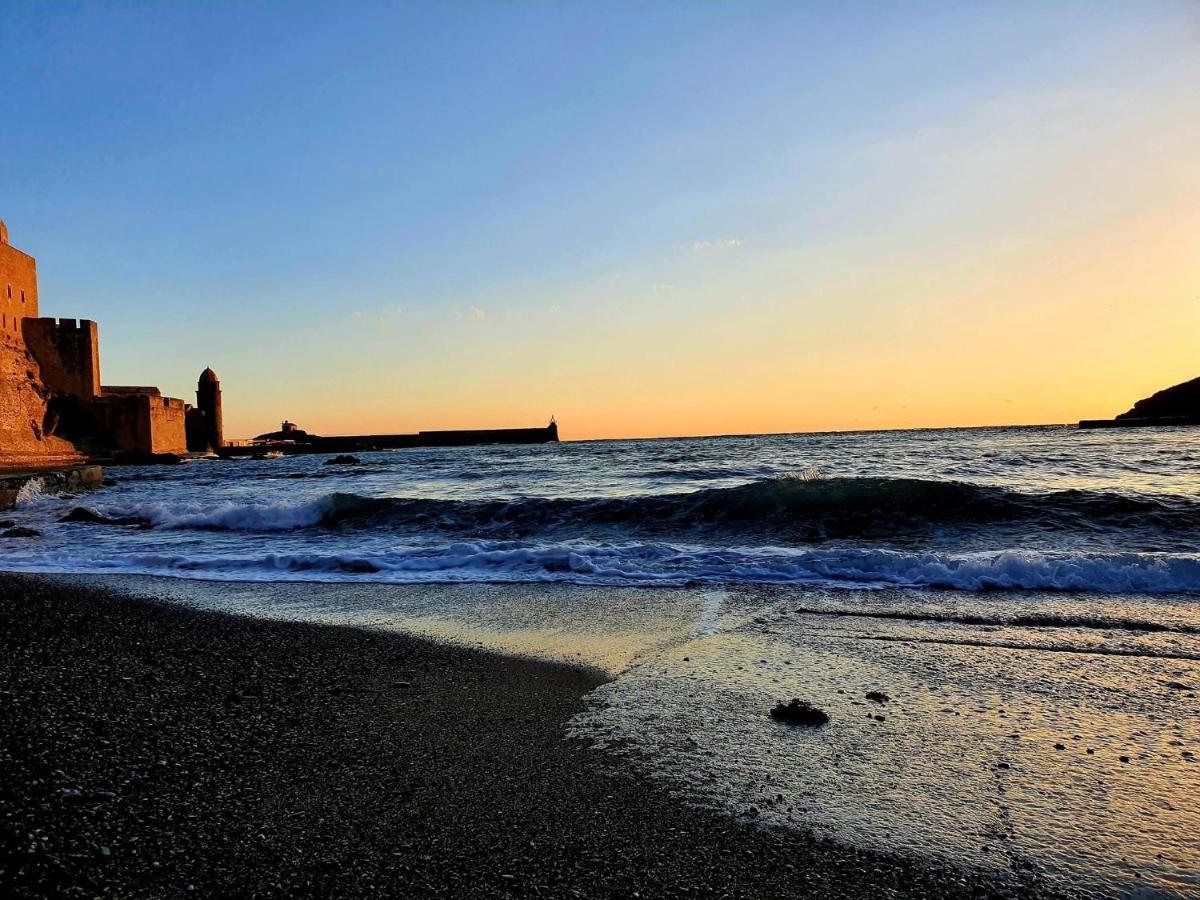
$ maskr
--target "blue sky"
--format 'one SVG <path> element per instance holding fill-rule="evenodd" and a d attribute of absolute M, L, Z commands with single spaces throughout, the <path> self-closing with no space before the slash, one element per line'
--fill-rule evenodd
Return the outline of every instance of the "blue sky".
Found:
<path fill-rule="evenodd" d="M 6 67 L 0 209 L 16 245 L 39 257 L 43 314 L 88 316 L 101 322 L 105 381 L 158 384 L 185 397 L 205 364 L 222 374 L 233 431 L 253 434 L 287 415 L 320 432 L 534 422 L 554 411 L 588 435 L 675 432 L 944 424 L 980 403 L 1000 416 L 1001 393 L 982 381 L 953 409 L 921 401 L 938 377 L 912 378 L 910 406 L 852 392 L 838 402 L 861 415 L 832 420 L 818 398 L 799 399 L 779 417 L 766 411 L 840 369 L 796 363 L 842 344 L 842 357 L 886 380 L 944 347 L 945 314 L 928 279 L 950 279 L 942 304 L 975 296 L 980 280 L 1046 265 L 1044 247 L 1164 219 L 1198 187 L 1184 161 L 1198 159 L 1200 4 L 1190 2 L 1088 3 L 51 3 L 0 6 L 0 44 Z M 940 317 L 928 341 L 887 364 L 874 328 Z M 1119 410 L 1077 409 L 1079 388 L 1064 384 L 1057 406 L 1026 406 L 1012 416 L 1076 417 Z M 1016 287 L 1008 283 L 975 300 L 970 325 L 996 321 Z M 1173 304 L 1200 294 L 1179 245 Z M 1123 337 L 1116 327 L 1088 336 L 1090 351 Z M 1073 383 L 1091 376 L 1082 360 L 1062 364 Z M 746 392 L 763 395 L 761 415 L 749 415 Z M 1145 382 L 1171 374 L 1143 364 Z"/>

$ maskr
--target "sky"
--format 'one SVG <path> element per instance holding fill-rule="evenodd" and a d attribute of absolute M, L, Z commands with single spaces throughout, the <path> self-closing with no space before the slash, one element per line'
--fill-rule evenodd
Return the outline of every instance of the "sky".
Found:
<path fill-rule="evenodd" d="M 1114 415 L 1155 390 L 1200 375 L 1200 2 L 806 2 L 72 3 L 1 3 L 0 210 L 13 244 L 38 258 L 41 314 L 98 320 L 104 383 L 153 384 L 191 401 L 199 371 L 209 365 L 221 375 L 227 437 L 250 437 L 288 418 L 319 434 L 542 425 L 556 414 L 563 439 L 1063 422 Z"/>

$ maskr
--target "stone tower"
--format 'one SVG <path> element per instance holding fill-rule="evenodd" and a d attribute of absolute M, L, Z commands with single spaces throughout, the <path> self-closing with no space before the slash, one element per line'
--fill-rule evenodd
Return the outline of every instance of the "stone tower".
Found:
<path fill-rule="evenodd" d="M 0 468 L 39 469 L 77 463 L 82 459 L 74 446 L 57 433 L 60 416 L 50 405 L 52 391 L 45 381 L 50 369 L 44 371 L 26 343 L 24 329 L 27 323 L 38 321 L 38 304 L 36 260 L 10 244 L 7 226 L 0 220 Z"/>
<path fill-rule="evenodd" d="M 211 368 L 206 368 L 199 377 L 197 388 L 197 409 L 202 417 L 202 433 L 205 450 L 219 450 L 223 445 L 222 399 L 219 378 Z"/>

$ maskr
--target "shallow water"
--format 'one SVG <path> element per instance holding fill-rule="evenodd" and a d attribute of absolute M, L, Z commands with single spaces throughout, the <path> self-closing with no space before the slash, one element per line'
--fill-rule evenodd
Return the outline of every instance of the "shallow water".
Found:
<path fill-rule="evenodd" d="M 919 594 L 919 611 L 905 599 L 858 593 L 849 598 L 785 590 L 774 600 L 730 598 L 719 630 L 657 653 L 593 694 L 589 710 L 574 723 L 574 733 L 632 757 L 685 796 L 775 825 L 799 824 L 837 838 L 1045 876 L 1095 893 L 1193 896 L 1200 891 L 1200 763 L 1200 639 L 1193 614 L 1179 617 L 1193 631 L 1149 632 L 1095 626 L 970 624 L 953 621 L 978 603 L 971 597 Z M 765 718 L 774 701 L 800 697 L 825 709 L 832 721 L 819 729 L 792 728 Z M 1153 599 L 1107 605 L 1102 598 L 1087 598 L 1088 615 L 1137 616 Z M 881 704 L 865 697 L 878 690 L 890 698 Z M 820 609 L 852 609 L 850 617 Z M 1075 614 L 1059 608 L 1062 623 Z M 900 608 L 913 617 L 892 618 Z"/>
<path fill-rule="evenodd" d="M 1200 460 L 1192 428 L 1095 432 L 1046 428 L 621 442 L 366 454 L 360 467 L 328 466 L 323 457 L 112 470 L 116 485 L 85 498 L 26 497 L 12 518 L 43 531 L 42 538 L 2 543 L 4 569 L 83 574 L 207 607 L 259 615 L 388 628 L 598 666 L 618 676 L 593 694 L 570 730 L 648 772 L 685 798 L 779 827 L 805 827 L 845 840 L 1048 877 L 1100 894 L 1200 895 L 1200 714 Z M 773 704 L 794 696 L 822 705 L 832 721 L 818 730 L 791 729 L 767 718 Z M 98 525 L 57 521 L 76 505 L 139 523 Z M 880 705 L 863 696 L 878 689 L 891 697 Z"/>

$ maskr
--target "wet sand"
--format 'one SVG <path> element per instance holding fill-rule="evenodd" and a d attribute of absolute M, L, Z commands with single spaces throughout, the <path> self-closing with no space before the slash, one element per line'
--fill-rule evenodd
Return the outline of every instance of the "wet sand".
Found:
<path fill-rule="evenodd" d="M 767 828 L 689 807 L 582 742 L 565 738 L 565 724 L 606 676 L 595 670 L 495 654 L 375 631 L 241 618 L 26 577 L 0 575 L 0 894 L 7 896 L 714 896 L 1045 896 L 1032 875 L 1018 881 L 820 841 L 797 830 Z"/>

